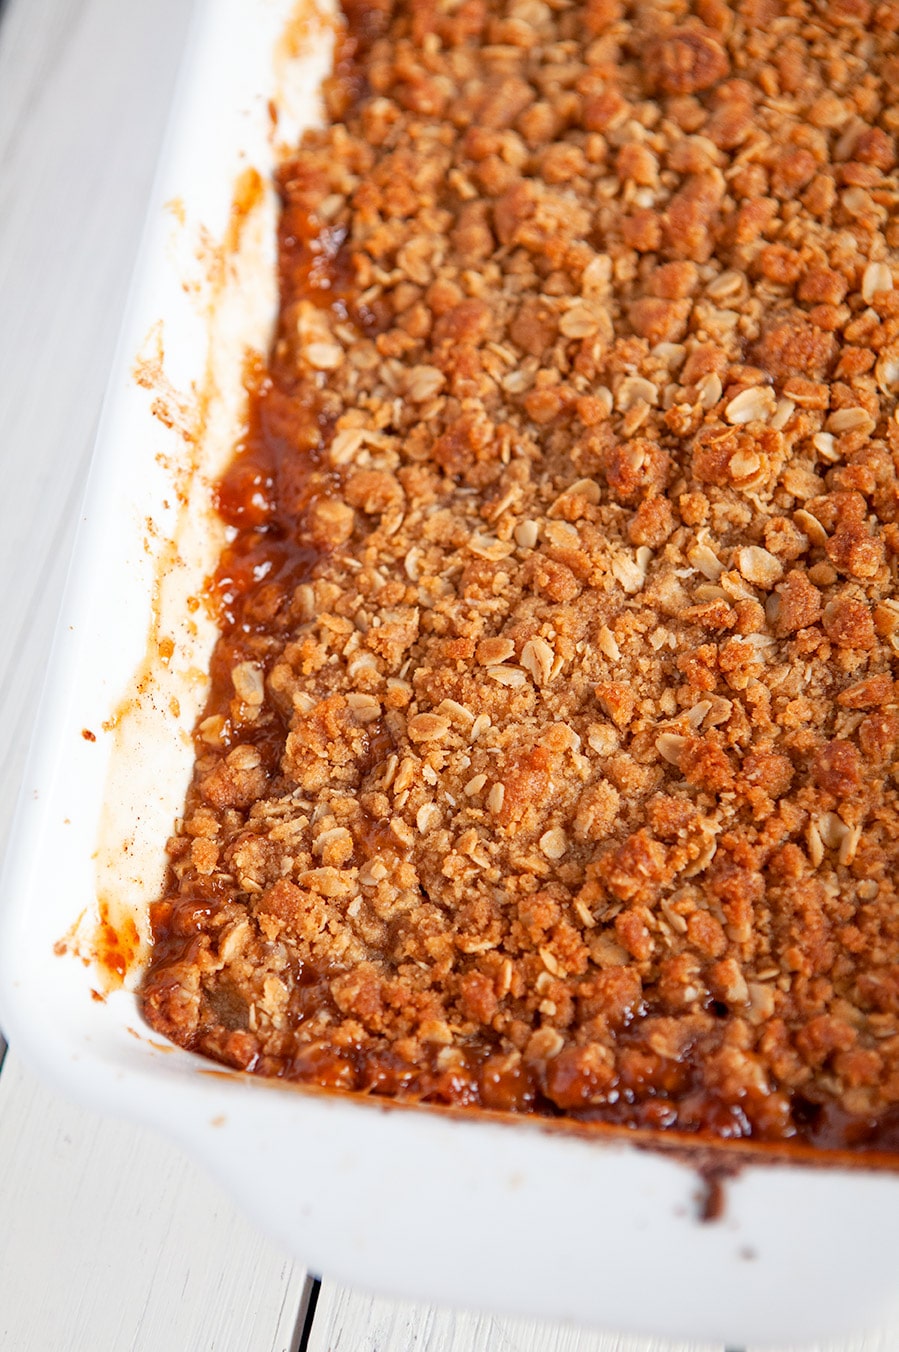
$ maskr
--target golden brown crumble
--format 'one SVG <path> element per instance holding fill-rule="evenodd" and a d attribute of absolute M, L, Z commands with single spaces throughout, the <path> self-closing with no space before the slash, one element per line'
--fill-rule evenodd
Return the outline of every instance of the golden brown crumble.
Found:
<path fill-rule="evenodd" d="M 330 119 L 281 170 L 281 319 L 267 370 L 256 373 L 247 441 L 221 486 L 221 512 L 237 530 L 216 577 L 223 626 L 186 814 L 171 843 L 170 893 L 153 910 L 157 952 L 142 995 L 147 1019 L 178 1042 L 250 1071 L 355 1090 L 733 1136 L 892 1146 L 899 1109 L 899 852 L 897 654 L 899 283 L 899 3 L 894 0 L 343 0 L 346 23 L 325 95 Z"/>

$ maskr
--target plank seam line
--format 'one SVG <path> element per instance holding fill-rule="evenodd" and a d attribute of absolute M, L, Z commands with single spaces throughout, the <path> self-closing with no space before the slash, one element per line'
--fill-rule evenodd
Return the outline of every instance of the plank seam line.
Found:
<path fill-rule="evenodd" d="M 307 1274 L 302 1293 L 295 1330 L 294 1338 L 291 1344 L 290 1352 L 308 1352 L 309 1342 L 311 1336 L 321 1285 L 321 1279 L 311 1274 Z"/>

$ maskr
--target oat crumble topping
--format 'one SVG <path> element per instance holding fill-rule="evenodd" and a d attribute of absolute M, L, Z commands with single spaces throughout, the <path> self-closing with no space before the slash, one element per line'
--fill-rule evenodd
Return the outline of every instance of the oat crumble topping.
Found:
<path fill-rule="evenodd" d="M 899 1113 L 899 711 L 892 668 L 899 650 L 899 209 L 899 1 L 879 0 L 344 0 L 345 24 L 326 98 L 329 119 L 281 170 L 281 314 L 269 362 L 254 375 L 248 436 L 220 488 L 221 513 L 237 529 L 215 578 L 223 622 L 187 809 L 171 842 L 170 889 L 152 911 L 157 948 L 141 997 L 148 1021 L 178 1042 L 241 1069 L 357 1091 L 735 1137 L 897 1149 Z"/>

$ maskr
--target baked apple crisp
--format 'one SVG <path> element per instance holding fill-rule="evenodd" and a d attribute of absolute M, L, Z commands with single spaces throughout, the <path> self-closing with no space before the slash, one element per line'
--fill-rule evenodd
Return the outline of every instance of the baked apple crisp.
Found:
<path fill-rule="evenodd" d="M 357 1092 L 733 1138 L 894 1151 L 899 1143 L 899 713 L 892 667 L 899 649 L 899 288 L 899 102 L 899 2 L 872 0 L 345 0 L 326 118 L 281 169 L 280 314 L 270 357 L 251 372 L 248 433 L 219 489 L 219 509 L 233 530 L 211 589 L 222 623 L 186 810 L 171 841 L 168 892 L 152 911 L 156 948 L 141 998 L 148 1022 L 181 1044 L 246 1071 Z"/>

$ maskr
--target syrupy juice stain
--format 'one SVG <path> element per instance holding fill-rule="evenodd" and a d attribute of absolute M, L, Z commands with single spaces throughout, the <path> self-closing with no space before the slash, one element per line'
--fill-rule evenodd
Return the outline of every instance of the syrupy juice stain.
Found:
<path fill-rule="evenodd" d="M 153 327 L 131 373 L 137 385 L 153 394 L 150 412 L 164 426 L 178 433 L 190 453 L 157 459 L 171 473 L 173 496 L 184 512 L 189 508 L 189 485 L 199 466 L 197 454 L 207 427 L 209 393 L 213 386 L 211 369 L 202 388 L 187 397 L 176 391 L 165 372 L 161 322 Z M 123 987 L 128 977 L 139 970 L 146 958 L 146 945 L 127 901 L 99 896 L 95 919 L 89 923 L 84 915 L 53 948 L 57 955 L 71 953 L 96 970 L 101 991 L 91 991 L 92 997 L 102 1001 L 109 992 Z M 169 635 L 161 635 L 161 584 L 167 570 L 177 564 L 177 536 L 165 538 L 156 560 L 156 579 L 151 600 L 151 622 L 147 640 L 147 652 L 133 678 L 132 687 L 103 724 L 103 731 L 114 736 L 158 696 L 158 668 L 170 666 L 175 656 L 175 642 Z M 228 263 L 241 249 L 245 231 L 262 204 L 268 188 L 255 168 L 247 167 L 236 180 L 228 223 L 222 241 L 205 250 L 203 289 L 210 296 L 209 313 L 211 317 L 225 283 Z M 175 720 L 180 717 L 180 701 L 174 696 L 167 698 L 167 708 Z M 207 598 L 189 597 L 187 612 L 197 611 Z M 85 727 L 80 734 L 86 742 L 97 742 L 97 734 Z M 180 224 L 184 224 L 183 203 L 171 208 Z M 158 534 L 152 520 L 147 523 L 149 537 Z"/>
<path fill-rule="evenodd" d="M 128 974 L 135 965 L 141 948 L 141 940 L 136 924 L 131 916 L 125 915 L 114 923 L 109 904 L 102 899 L 99 904 L 99 915 L 94 938 L 94 963 L 102 975 L 107 991 L 121 988 Z"/>
<path fill-rule="evenodd" d="M 215 719 L 219 746 L 227 747 L 238 741 L 258 748 L 269 775 L 277 773 L 289 729 L 286 715 L 269 703 L 261 716 L 242 708 L 230 676 L 236 664 L 249 661 L 267 676 L 277 648 L 271 636 L 288 633 L 298 623 L 297 591 L 310 577 L 322 550 L 312 545 L 303 529 L 303 519 L 310 506 L 328 490 L 328 477 L 319 467 L 323 431 L 317 408 L 291 405 L 257 361 L 247 369 L 248 410 L 246 431 L 231 463 L 216 488 L 215 503 L 220 518 L 235 531 L 205 589 L 205 599 L 215 618 L 220 633 L 210 661 L 208 694 L 193 737 L 198 757 L 204 750 L 204 732 Z"/>

